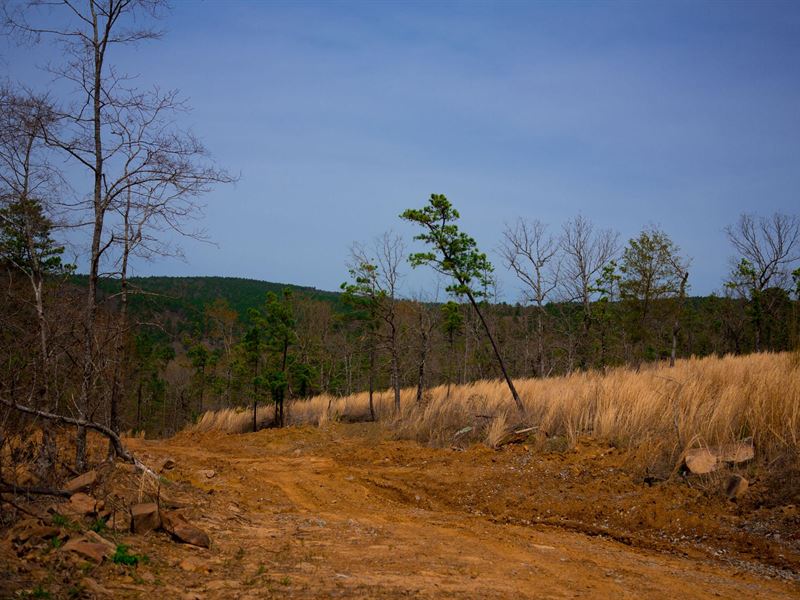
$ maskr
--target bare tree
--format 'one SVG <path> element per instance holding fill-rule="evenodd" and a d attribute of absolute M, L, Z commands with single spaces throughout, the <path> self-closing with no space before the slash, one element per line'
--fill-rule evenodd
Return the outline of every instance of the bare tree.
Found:
<path fill-rule="evenodd" d="M 110 395 L 110 427 L 119 433 L 118 410 L 119 399 L 125 391 L 121 389 L 121 366 L 125 363 L 124 342 L 128 328 L 129 263 L 132 256 L 148 259 L 158 256 L 181 254 L 181 248 L 164 239 L 164 233 L 171 231 L 187 237 L 204 238 L 201 231 L 186 229 L 188 222 L 198 219 L 204 214 L 197 198 L 217 183 L 227 183 L 233 180 L 227 173 L 210 165 L 207 149 L 192 135 L 173 131 L 171 125 L 174 114 L 184 108 L 174 91 L 162 95 L 157 91 L 137 94 L 135 102 L 118 111 L 110 136 L 118 150 L 122 168 L 119 184 L 122 193 L 106 190 L 113 200 L 109 205 L 109 217 L 116 217 L 110 227 L 110 240 L 119 250 L 113 273 L 120 281 L 120 305 L 114 355 L 116 359 Z"/>
<path fill-rule="evenodd" d="M 523 294 L 525 301 L 534 305 L 536 309 L 537 327 L 537 370 L 540 377 L 544 376 L 546 372 L 544 346 L 544 323 L 546 315 L 545 307 L 551 295 L 558 288 L 561 265 L 561 248 L 557 240 L 548 233 L 546 225 L 539 220 L 529 221 L 519 218 L 513 227 L 507 225 L 503 233 L 503 238 L 499 251 L 506 264 L 524 285 Z"/>
<path fill-rule="evenodd" d="M 87 224 L 91 230 L 88 261 L 88 285 L 84 315 L 82 377 L 77 407 L 79 421 L 91 420 L 99 402 L 97 384 L 100 354 L 96 334 L 98 301 L 97 290 L 105 254 L 116 241 L 113 235 L 108 235 L 107 221 L 115 206 L 129 203 L 136 194 L 157 199 L 191 196 L 203 192 L 210 183 L 229 179 L 223 173 L 196 162 L 205 157 L 204 150 L 192 136 L 177 131 L 173 121 L 163 116 L 177 107 L 174 92 L 162 94 L 157 90 L 143 93 L 129 87 L 130 78 L 116 70 L 110 60 L 114 47 L 160 38 L 160 32 L 148 24 L 166 5 L 162 0 L 90 0 L 83 6 L 64 0 L 60 3 L 33 2 L 5 7 L 6 24 L 20 35 L 36 40 L 44 36 L 56 40 L 66 61 L 51 71 L 74 88 L 76 101 L 59 112 L 64 125 L 58 133 L 45 131 L 47 143 L 63 151 L 91 174 L 92 188 L 87 205 Z M 84 469 L 86 456 L 85 428 L 81 427 L 76 446 L 76 469 Z M 176 225 L 168 216 L 162 215 L 166 223 Z M 128 223 L 124 229 L 126 238 L 129 233 Z M 128 243 L 123 253 L 132 249 Z"/>
<path fill-rule="evenodd" d="M 43 130 L 54 127 L 56 118 L 47 98 L 14 91 L 4 86 L 0 91 L 0 262 L 8 264 L 14 271 L 24 274 L 30 284 L 38 326 L 37 381 L 36 406 L 45 410 L 55 409 L 51 395 L 51 349 L 49 325 L 45 312 L 44 286 L 46 278 L 68 272 L 70 268 L 60 259 L 64 249 L 50 237 L 54 227 L 50 208 L 55 198 L 67 188 L 61 173 L 50 161 L 50 150 L 43 142 Z M 50 430 L 44 430 L 38 466 L 42 473 L 48 473 L 52 467 L 56 454 L 55 438 Z"/>
<path fill-rule="evenodd" d="M 770 306 L 765 306 L 765 291 L 770 288 L 778 288 L 786 290 L 791 281 L 790 274 L 791 266 L 800 259 L 800 220 L 799 216 L 775 213 L 770 217 L 761 217 L 750 214 L 742 214 L 736 224 L 727 226 L 725 232 L 729 241 L 737 253 L 730 279 L 726 284 L 729 288 L 738 290 L 742 295 L 748 296 L 752 309 L 752 318 L 754 329 L 756 352 L 761 350 L 763 333 L 764 309 L 769 310 Z"/>
<path fill-rule="evenodd" d="M 681 331 L 681 318 L 683 314 L 689 277 L 688 262 L 682 260 L 678 257 L 673 257 L 673 267 L 680 278 L 680 282 L 675 306 L 672 333 L 672 343 L 670 357 L 670 368 L 675 366 L 677 352 L 678 338 Z"/>
<path fill-rule="evenodd" d="M 438 292 L 438 287 L 432 301 L 422 292 L 415 293 L 411 303 L 413 318 L 413 328 L 418 340 L 417 362 L 417 381 L 416 402 L 419 404 L 423 402 L 426 383 L 428 360 L 431 349 L 434 334 L 440 324 L 441 311 L 437 302 Z"/>
<path fill-rule="evenodd" d="M 606 264 L 619 254 L 619 234 L 609 229 L 596 230 L 591 222 L 581 216 L 577 216 L 564 224 L 560 241 L 564 256 L 561 281 L 561 286 L 566 301 L 579 302 L 582 308 L 581 366 L 586 367 L 589 363 L 592 323 L 592 315 L 591 304 L 594 292 L 593 287 L 596 279 Z"/>
<path fill-rule="evenodd" d="M 0 94 L 0 206 L 3 210 L 0 224 L 9 237 L 3 245 L 3 259 L 12 263 L 17 270 L 25 274 L 31 284 L 39 326 L 41 360 L 45 363 L 48 355 L 47 333 L 42 288 L 46 274 L 54 268 L 60 268 L 61 248 L 56 248 L 49 238 L 52 223 L 46 213 L 46 205 L 58 192 L 58 188 L 65 184 L 60 173 L 48 160 L 48 149 L 42 142 L 42 130 L 51 126 L 54 119 L 52 108 L 44 97 L 20 96 L 8 88 L 1 88 Z"/>
<path fill-rule="evenodd" d="M 400 408 L 400 376 L 399 367 L 400 361 L 399 338 L 400 333 L 397 310 L 399 287 L 402 275 L 400 267 L 404 259 L 405 245 L 401 236 L 390 231 L 375 239 L 371 249 L 357 243 L 352 246 L 350 263 L 348 267 L 355 284 L 344 287 L 352 294 L 358 295 L 370 301 L 368 309 L 372 320 L 370 334 L 373 338 L 370 348 L 370 373 L 374 373 L 375 357 L 375 342 L 379 342 L 389 352 L 391 368 L 391 381 L 394 394 L 394 407 L 397 412 Z M 371 392 L 374 386 L 370 383 Z"/>

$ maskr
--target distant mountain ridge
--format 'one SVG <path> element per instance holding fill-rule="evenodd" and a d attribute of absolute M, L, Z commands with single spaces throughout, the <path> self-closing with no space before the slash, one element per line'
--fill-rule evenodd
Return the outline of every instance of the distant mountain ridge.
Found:
<path fill-rule="evenodd" d="M 131 309 L 148 307 L 182 313 L 186 316 L 196 316 L 202 314 L 204 307 L 218 299 L 226 300 L 231 308 L 244 317 L 249 309 L 258 307 L 262 305 L 268 292 L 280 293 L 284 290 L 313 299 L 329 302 L 338 307 L 341 303 L 341 293 L 323 290 L 308 286 L 303 286 L 236 277 L 206 276 L 149 276 L 129 278 L 130 299 Z M 120 292 L 120 282 L 116 279 L 103 279 L 99 285 L 101 292 L 110 296 Z M 77 284 L 85 284 L 87 277 L 83 275 L 78 275 L 73 278 Z"/>

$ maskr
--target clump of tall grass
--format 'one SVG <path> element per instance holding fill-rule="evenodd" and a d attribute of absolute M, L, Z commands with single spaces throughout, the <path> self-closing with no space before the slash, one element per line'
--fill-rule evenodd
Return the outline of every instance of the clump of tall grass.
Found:
<path fill-rule="evenodd" d="M 217 431 L 229 433 L 244 433 L 253 431 L 253 413 L 252 408 L 245 408 L 237 407 L 223 409 L 215 411 L 208 411 L 202 414 L 197 423 L 190 427 L 191 431 L 206 432 Z M 274 416 L 274 410 L 272 406 L 258 405 L 256 413 L 257 430 L 271 424 Z"/>
<path fill-rule="evenodd" d="M 622 367 L 603 372 L 591 371 L 541 379 L 522 379 L 515 382 L 526 409 L 523 415 L 516 410 L 503 381 L 482 381 L 452 387 L 448 397 L 446 386 L 428 389 L 423 403 L 416 403 L 416 389 L 402 389 L 400 411 L 395 415 L 389 391 L 375 394 L 375 417 L 400 437 L 437 445 L 449 445 L 455 440 L 494 444 L 504 435 L 519 426 L 535 426 L 542 438 L 561 437 L 571 444 L 581 437 L 591 437 L 616 445 L 657 447 L 662 455 L 674 455 L 692 446 L 724 444 L 752 436 L 761 456 L 768 457 L 800 450 L 800 370 L 790 353 L 745 355 L 679 360 L 674 368 L 656 364 L 638 372 Z M 346 397 L 320 396 L 289 404 L 289 423 L 321 425 L 328 421 L 369 420 L 368 394 L 361 393 Z M 202 431 L 215 430 L 231 432 L 250 431 L 252 413 L 230 410 L 204 414 L 196 428 Z"/>

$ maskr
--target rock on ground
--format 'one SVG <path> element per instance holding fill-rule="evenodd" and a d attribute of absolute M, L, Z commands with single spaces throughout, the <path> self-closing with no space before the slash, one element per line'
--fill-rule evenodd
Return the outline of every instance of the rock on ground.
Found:
<path fill-rule="evenodd" d="M 154 503 L 144 503 L 134 505 L 131 509 L 131 532 L 140 534 L 157 529 L 161 526 L 161 521 L 158 506 Z"/>
<path fill-rule="evenodd" d="M 176 512 L 165 512 L 161 512 L 161 518 L 162 528 L 169 533 L 175 538 L 182 542 L 206 548 L 210 548 L 210 539 L 207 533 L 188 522 L 184 516 Z"/>
<path fill-rule="evenodd" d="M 69 481 L 64 487 L 65 491 L 72 493 L 83 492 L 89 489 L 96 484 L 98 478 L 96 470 L 91 470 Z"/>

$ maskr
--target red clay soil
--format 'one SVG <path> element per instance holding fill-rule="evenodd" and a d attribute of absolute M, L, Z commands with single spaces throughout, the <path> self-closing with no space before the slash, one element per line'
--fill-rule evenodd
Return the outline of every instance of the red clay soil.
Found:
<path fill-rule="evenodd" d="M 479 446 L 464 449 L 432 449 L 410 442 L 384 440 L 378 426 L 361 424 L 263 431 L 246 435 L 185 434 L 163 441 L 128 440 L 131 449 L 151 465 L 169 455 L 177 464 L 164 481 L 164 493 L 174 501 L 191 505 L 184 513 L 212 537 L 210 550 L 177 543 L 160 531 L 144 535 L 116 534 L 115 542 L 129 544 L 132 553 L 147 555 L 150 561 L 134 568 L 110 563 L 77 565 L 53 549 L 46 560 L 16 556 L 8 539 L 0 548 L 0 597 L 38 584 L 53 597 L 178 598 L 317 598 L 321 597 L 414 598 L 800 598 L 800 521 L 791 495 L 777 498 L 770 483 L 755 476 L 747 497 L 737 505 L 720 494 L 721 479 L 671 477 L 668 481 L 647 481 L 629 465 L 629 453 L 587 442 L 570 451 L 543 453 L 517 444 L 498 451 Z"/>

